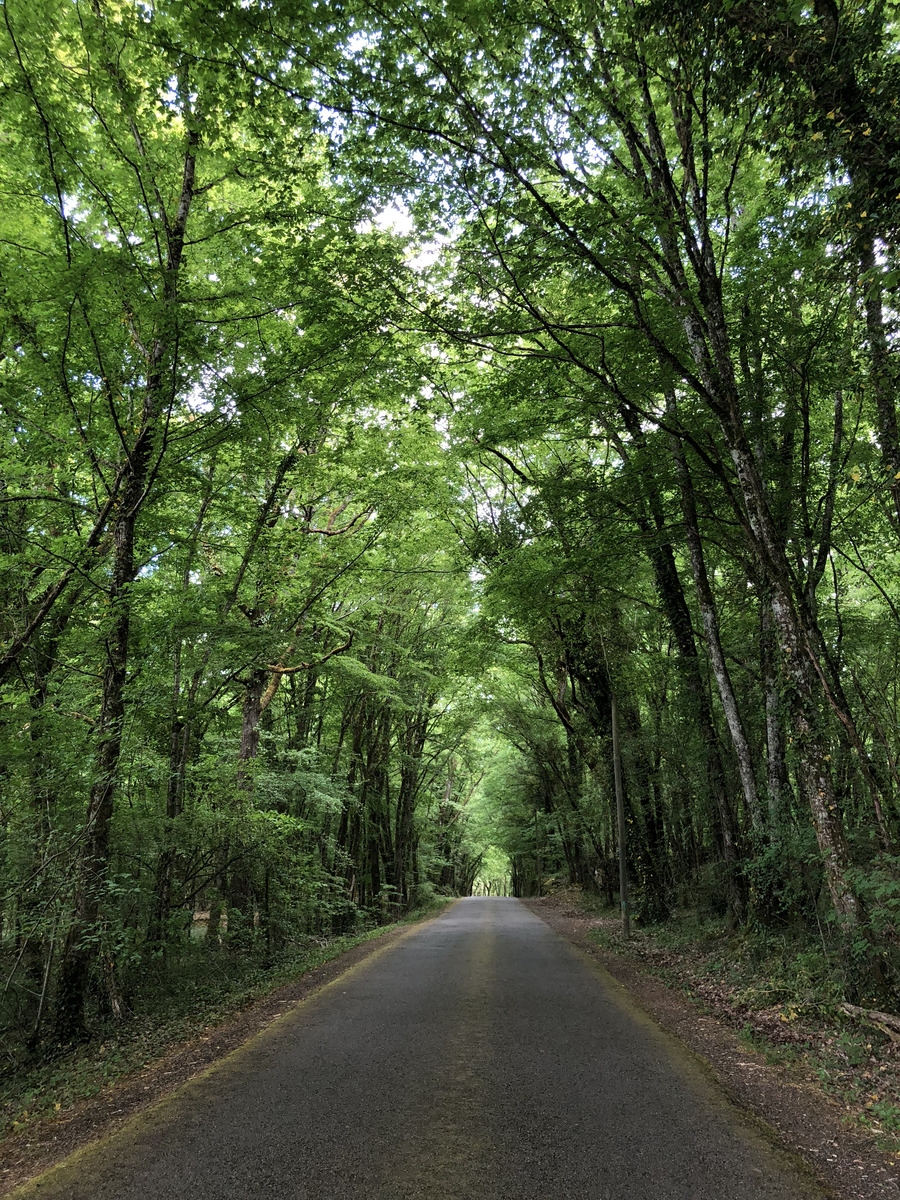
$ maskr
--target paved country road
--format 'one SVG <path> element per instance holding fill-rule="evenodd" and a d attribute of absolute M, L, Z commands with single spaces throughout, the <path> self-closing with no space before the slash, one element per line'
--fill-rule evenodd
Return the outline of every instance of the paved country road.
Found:
<path fill-rule="evenodd" d="M 687 1052 L 629 1005 L 620 987 L 515 899 L 466 899 L 352 968 L 221 1063 L 105 1140 L 14 1194 L 52 1200 L 524 1200 L 808 1200 L 826 1195 L 725 1099 Z"/>

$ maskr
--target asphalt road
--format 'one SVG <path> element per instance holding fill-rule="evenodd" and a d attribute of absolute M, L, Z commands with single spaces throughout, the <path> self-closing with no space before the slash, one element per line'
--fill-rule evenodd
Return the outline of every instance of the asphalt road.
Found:
<path fill-rule="evenodd" d="M 630 1006 L 621 988 L 516 900 L 468 898 L 369 958 L 305 1001 L 240 1050 L 108 1139 L 15 1194 L 55 1200 L 580 1200 L 810 1200 L 824 1195 L 729 1104 L 687 1052 Z"/>

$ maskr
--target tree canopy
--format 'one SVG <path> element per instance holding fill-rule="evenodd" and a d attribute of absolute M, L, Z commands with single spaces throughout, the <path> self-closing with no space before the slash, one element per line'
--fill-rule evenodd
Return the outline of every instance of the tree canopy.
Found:
<path fill-rule="evenodd" d="M 148 962 L 174 973 L 190 955 L 272 959 L 298 941 L 396 915 L 434 895 L 503 889 L 530 895 L 556 875 L 614 900 L 617 846 L 611 743 L 612 698 L 619 712 L 635 915 L 648 922 L 693 902 L 743 923 L 827 928 L 851 999 L 897 981 L 900 469 L 896 364 L 900 163 L 894 6 L 720 0 L 681 11 L 660 3 L 403 3 L 205 0 L 3 0 L 0 176 L 0 613 L 0 945 L 7 981 L 2 1003 L 14 1055 L 128 1015 Z"/>

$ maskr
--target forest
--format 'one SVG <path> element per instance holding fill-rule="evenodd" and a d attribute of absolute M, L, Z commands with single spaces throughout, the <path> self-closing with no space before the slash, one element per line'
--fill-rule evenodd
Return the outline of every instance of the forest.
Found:
<path fill-rule="evenodd" d="M 14 1064 L 129 1018 L 147 987 L 232 964 L 273 963 L 299 945 L 368 928 L 445 897 L 482 891 L 532 896 L 559 880 L 616 906 L 619 886 L 612 710 L 618 713 L 632 918 L 650 925 L 692 907 L 740 929 L 788 929 L 820 946 L 846 1000 L 887 1003 L 900 978 L 900 436 L 897 412 L 900 173 L 897 6 L 877 0 L 711 0 L 693 5 L 571 0 L 2 0 L 0 69 L 0 1050 Z"/>

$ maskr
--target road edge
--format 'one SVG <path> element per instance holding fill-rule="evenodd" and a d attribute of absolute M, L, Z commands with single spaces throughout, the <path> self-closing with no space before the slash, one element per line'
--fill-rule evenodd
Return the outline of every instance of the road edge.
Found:
<path fill-rule="evenodd" d="M 525 898 L 522 902 L 540 919 L 622 987 L 633 1005 L 692 1055 L 720 1087 L 730 1102 L 751 1118 L 777 1147 L 798 1159 L 837 1200 L 900 1200 L 900 1186 L 895 1169 L 862 1132 L 848 1128 L 841 1122 L 842 1110 L 815 1087 L 812 1078 L 794 1068 L 770 1065 L 762 1054 L 742 1043 L 733 1030 L 657 978 L 631 962 L 602 947 L 590 938 L 591 918 L 557 910 L 543 900 Z"/>
<path fill-rule="evenodd" d="M 396 943 L 445 914 L 458 903 L 458 898 L 414 921 L 386 927 L 384 931 L 307 970 L 286 984 L 280 984 L 223 1020 L 204 1027 L 193 1038 L 173 1044 L 166 1053 L 142 1069 L 127 1074 L 108 1087 L 53 1118 L 45 1119 L 9 1136 L 0 1146 L 0 1198 L 8 1197 L 96 1143 L 114 1135 L 130 1122 L 241 1051 L 280 1020 L 367 960 L 392 948 Z"/>

